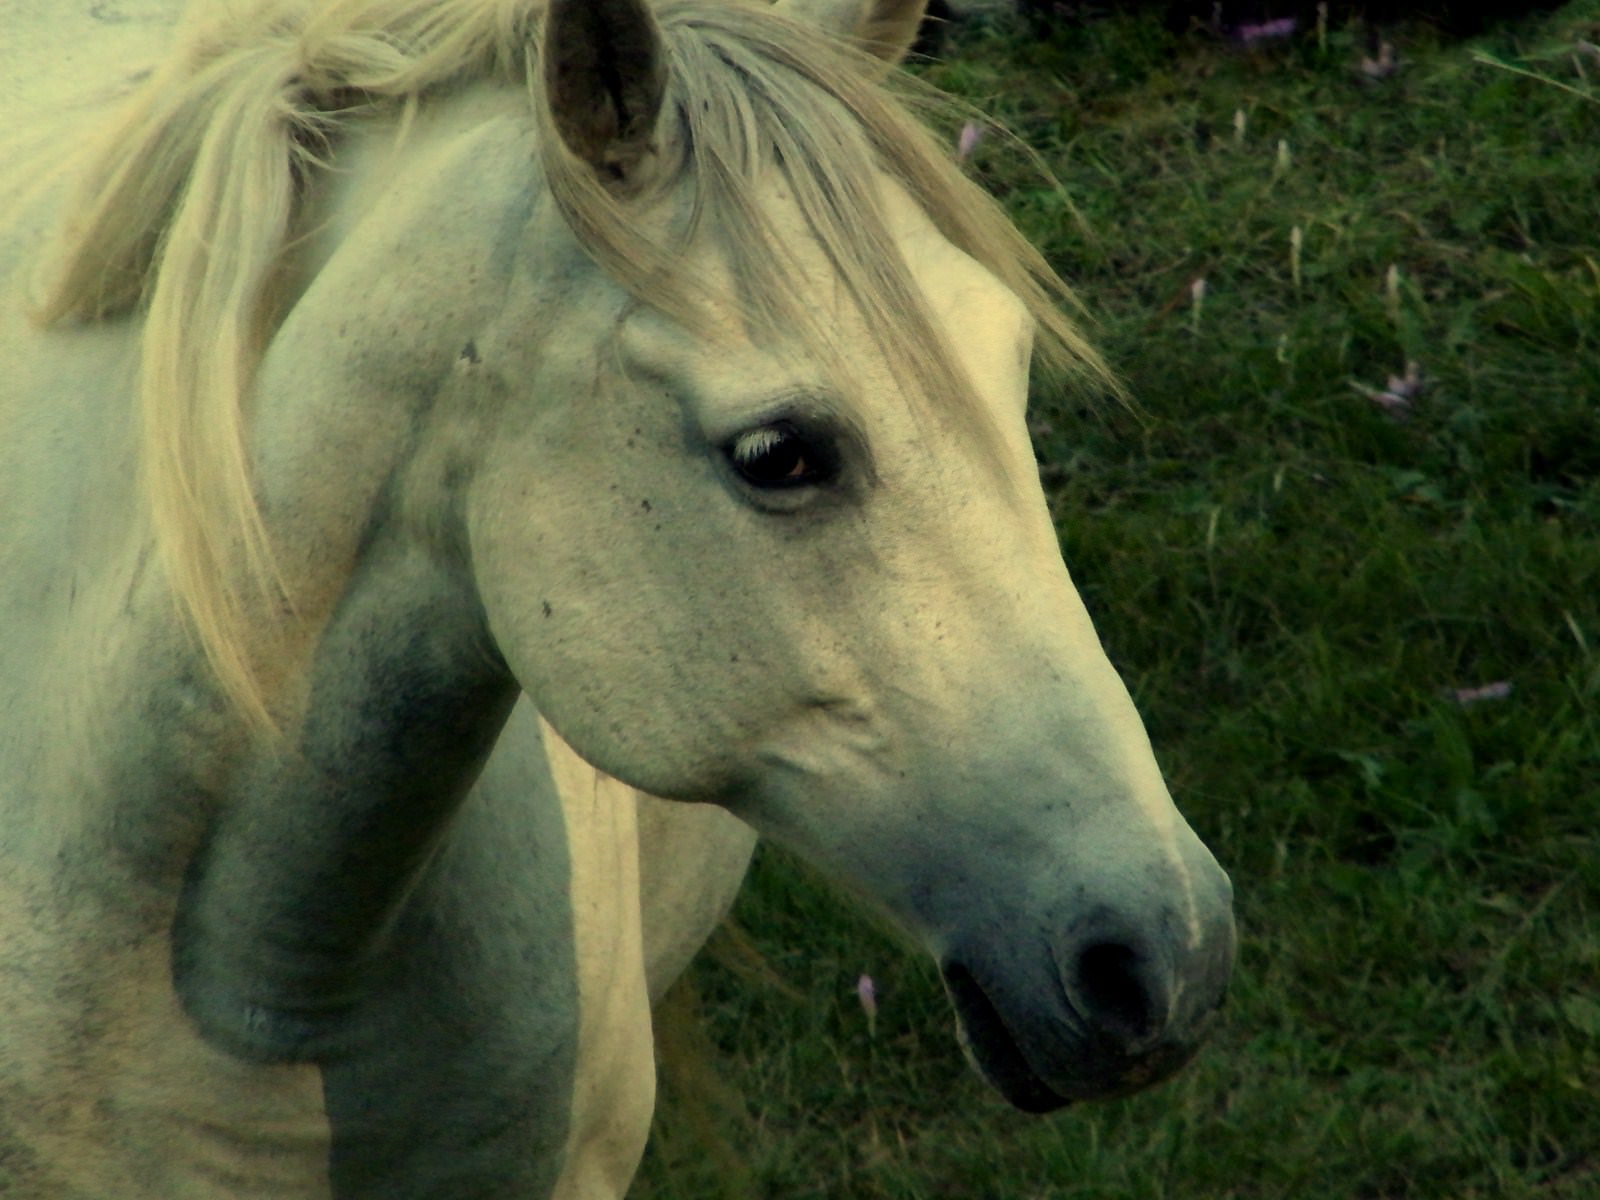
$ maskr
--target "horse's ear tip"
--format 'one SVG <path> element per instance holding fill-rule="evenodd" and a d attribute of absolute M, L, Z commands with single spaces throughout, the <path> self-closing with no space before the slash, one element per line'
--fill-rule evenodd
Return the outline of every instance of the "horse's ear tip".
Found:
<path fill-rule="evenodd" d="M 776 7 L 786 14 L 859 41 L 867 51 L 890 63 L 898 62 L 905 56 L 916 37 L 927 6 L 927 0 L 776 0 Z"/>

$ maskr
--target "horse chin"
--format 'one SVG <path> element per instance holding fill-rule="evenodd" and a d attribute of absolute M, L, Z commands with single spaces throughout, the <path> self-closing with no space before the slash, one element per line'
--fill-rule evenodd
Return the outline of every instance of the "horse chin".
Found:
<path fill-rule="evenodd" d="M 1030 1067 L 1017 1042 L 1006 1027 L 997 1010 L 966 969 L 951 965 L 943 971 L 946 987 L 956 1013 L 957 1039 L 969 1063 L 979 1075 L 1007 1101 L 1022 1111 L 1039 1114 L 1055 1111 L 1071 1103 L 1070 1099 L 1056 1092 Z"/>

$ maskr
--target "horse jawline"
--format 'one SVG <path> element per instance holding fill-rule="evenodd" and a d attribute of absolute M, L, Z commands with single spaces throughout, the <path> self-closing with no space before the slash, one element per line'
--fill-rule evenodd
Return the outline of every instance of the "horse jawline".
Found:
<path fill-rule="evenodd" d="M 981 1077 L 1015 1107 L 1026 1112 L 1039 1114 L 1051 1112 L 1068 1105 L 1071 1101 L 1053 1090 L 1033 1071 L 996 1009 L 968 970 L 958 964 L 947 964 L 941 972 L 957 1018 L 957 1037 L 968 1060 Z"/>

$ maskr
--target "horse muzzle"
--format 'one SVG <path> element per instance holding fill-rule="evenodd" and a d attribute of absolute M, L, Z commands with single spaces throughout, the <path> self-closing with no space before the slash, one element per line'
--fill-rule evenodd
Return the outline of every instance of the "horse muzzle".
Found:
<path fill-rule="evenodd" d="M 1175 939 L 1171 922 L 1158 934 L 1141 935 L 1107 914 L 1095 914 L 1033 952 L 1003 959 L 992 945 L 955 946 L 941 963 L 941 973 L 957 1018 L 957 1036 L 972 1066 L 1010 1103 L 1027 1112 L 1048 1112 L 1077 1100 L 1112 1098 L 1141 1090 L 1170 1076 L 1195 1055 L 1223 1002 L 1236 948 L 1232 915 L 1225 911 L 1191 936 Z"/>

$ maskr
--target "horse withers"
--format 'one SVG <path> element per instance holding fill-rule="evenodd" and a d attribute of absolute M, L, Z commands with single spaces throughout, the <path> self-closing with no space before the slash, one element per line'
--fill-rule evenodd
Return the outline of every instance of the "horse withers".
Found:
<path fill-rule="evenodd" d="M 653 1097 L 649 1007 L 729 903 L 756 830 L 792 847 L 913 930 L 941 966 L 971 1060 L 1013 1103 L 1036 1111 L 1150 1084 L 1190 1056 L 1220 1002 L 1234 951 L 1228 880 L 1172 806 L 1139 721 L 1064 569 L 1022 419 L 1036 351 L 1092 384 L 1103 369 L 1063 314 L 1057 279 L 895 96 L 887 68 L 914 36 L 920 2 L 665 3 L 653 12 L 626 0 L 296 0 L 198 4 L 167 33 L 155 0 L 121 15 L 163 54 L 145 73 L 135 54 L 9 93 L 0 244 L 0 620 L 0 1192 L 22 1198 L 621 1196 L 639 1160 Z"/>

